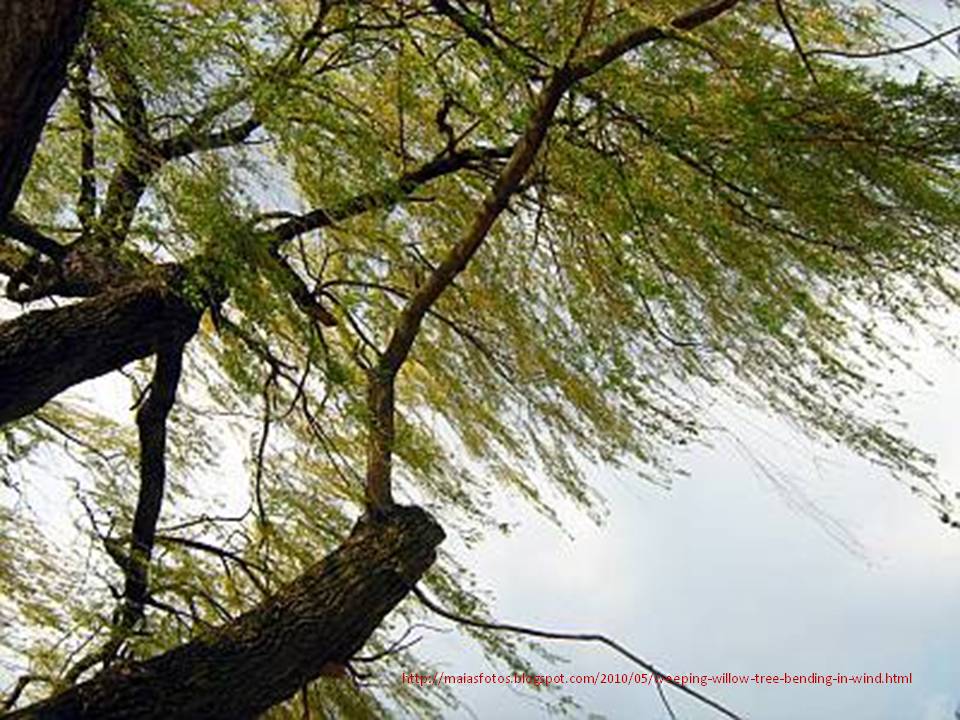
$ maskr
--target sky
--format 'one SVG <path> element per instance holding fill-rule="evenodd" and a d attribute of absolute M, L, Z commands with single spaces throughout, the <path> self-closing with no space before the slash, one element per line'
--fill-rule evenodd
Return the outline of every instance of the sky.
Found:
<path fill-rule="evenodd" d="M 604 633 L 670 674 L 810 675 L 913 674 L 910 685 L 698 686 L 743 717 L 776 720 L 843 718 L 850 720 L 953 720 L 960 698 L 960 572 L 960 531 L 944 526 L 930 508 L 881 470 L 843 452 L 813 444 L 777 420 L 737 408 L 725 408 L 730 432 L 717 437 L 715 447 L 692 450 L 684 463 L 690 474 L 667 490 L 598 467 L 593 480 L 606 493 L 611 513 L 604 528 L 571 518 L 574 540 L 525 514 L 513 536 L 491 538 L 466 558 L 486 587 L 495 588 L 495 619 L 559 631 Z M 960 361 L 920 340 L 914 370 L 895 373 L 890 384 L 906 393 L 901 406 L 911 437 L 936 455 L 941 476 L 949 483 L 960 475 L 957 414 L 960 403 Z M 595 711 L 609 718 L 669 718 L 653 687 L 610 686 L 564 688 L 583 705 L 578 718 Z M 483 685 L 463 692 L 471 708 L 450 717 L 529 718 L 546 716 L 535 701 L 511 688 Z M 538 672 L 556 674 L 624 673 L 642 670 L 605 648 L 553 643 L 549 647 L 568 658 L 566 665 L 537 667 Z M 418 649 L 445 659 L 438 668 L 453 675 L 494 672 L 480 656 L 466 649 L 462 634 L 427 634 Z M 669 689 L 668 698 L 678 718 L 695 720 L 721 716 Z M 777 468 L 770 477 L 757 466 L 759 462 Z M 824 514 L 845 530 L 839 534 Z"/>
<path fill-rule="evenodd" d="M 752 720 L 953 720 L 960 701 L 960 533 L 941 524 L 931 510 L 881 470 L 842 451 L 814 444 L 775 419 L 721 402 L 714 421 L 729 430 L 715 437 L 713 447 L 691 449 L 681 463 L 690 473 L 667 490 L 607 468 L 592 468 L 591 480 L 605 494 L 610 514 L 602 528 L 577 515 L 565 514 L 566 534 L 504 497 L 500 503 L 504 518 L 517 524 L 510 536 L 492 536 L 472 550 L 459 549 L 459 556 L 495 594 L 492 609 L 496 620 L 560 631 L 604 633 L 672 675 L 911 674 L 912 683 L 899 685 L 709 685 L 696 688 Z M 910 438 L 937 457 L 941 478 L 960 489 L 960 362 L 924 335 L 916 339 L 915 368 L 891 375 L 891 386 L 905 392 L 900 405 Z M 573 715 L 658 720 L 670 717 L 652 686 L 564 686 L 582 707 Z M 410 669 L 465 674 L 497 672 L 451 624 L 437 619 L 431 623 L 451 632 L 425 632 L 417 654 L 438 660 L 435 667 Z M 531 694 L 503 686 L 479 685 L 461 689 L 468 706 L 449 716 L 509 719 L 542 718 L 546 713 Z M 536 667 L 541 673 L 585 674 L 643 672 L 605 647 L 545 642 L 568 662 Z M 666 693 L 677 719 L 698 720 L 721 716 L 669 688 Z M 909 3 L 913 9 L 941 7 L 932 3 Z"/>

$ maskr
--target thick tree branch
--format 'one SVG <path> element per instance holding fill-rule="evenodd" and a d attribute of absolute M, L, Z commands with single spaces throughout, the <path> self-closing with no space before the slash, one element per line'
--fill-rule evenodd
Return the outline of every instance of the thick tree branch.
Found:
<path fill-rule="evenodd" d="M 89 0 L 0 0 L 0 222 L 13 207 L 32 160 L 33 153 L 47 119 L 47 114 L 66 82 L 67 64 L 74 47 L 81 34 L 90 4 Z"/>
<path fill-rule="evenodd" d="M 56 240 L 44 234 L 14 213 L 9 213 L 5 220 L 0 221 L 0 233 L 18 241 L 24 245 L 49 258 L 56 261 L 62 260 L 67 252 L 67 247 L 61 244 Z"/>
<path fill-rule="evenodd" d="M 32 311 L 0 325 L 0 425 L 27 415 L 61 392 L 76 384 L 119 368 L 131 361 L 154 354 L 161 348 L 193 336 L 199 320 L 199 311 L 183 299 L 173 287 L 175 283 L 161 278 L 150 278 L 104 292 L 90 299 L 56 309 Z"/>
<path fill-rule="evenodd" d="M 256 608 L 193 641 L 144 662 L 119 664 L 45 701 L 11 714 L 6 720 L 166 720 L 233 720 L 256 717 L 272 706 L 293 696 L 304 684 L 344 666 L 357 653 L 392 608 L 405 597 L 435 560 L 437 548 L 445 534 L 428 513 L 415 507 L 395 507 L 379 520 L 361 519 L 343 545 Z"/>

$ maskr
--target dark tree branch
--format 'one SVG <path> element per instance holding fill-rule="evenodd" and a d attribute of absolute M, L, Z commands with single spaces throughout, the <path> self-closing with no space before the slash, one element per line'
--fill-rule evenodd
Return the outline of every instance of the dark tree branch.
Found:
<path fill-rule="evenodd" d="M 165 489 L 167 418 L 173 406 L 182 368 L 184 346 L 180 341 L 158 349 L 149 395 L 139 408 L 136 418 L 139 436 L 140 454 L 139 464 L 140 480 L 139 494 L 134 516 L 129 553 L 129 564 L 125 579 L 123 604 L 118 625 L 122 630 L 133 629 L 143 616 L 144 603 L 148 593 L 149 566 Z"/>
<path fill-rule="evenodd" d="M 63 259 L 67 252 L 67 247 L 61 244 L 56 240 L 39 231 L 32 225 L 13 213 L 9 213 L 5 220 L 0 221 L 0 233 L 17 241 L 52 260 L 59 261 Z"/>
<path fill-rule="evenodd" d="M 338 222 L 370 210 L 391 207 L 420 187 L 430 181 L 462 170 L 509 157 L 512 148 L 506 147 L 474 148 L 443 154 L 413 170 L 402 174 L 397 178 L 381 187 L 358 195 L 330 208 L 321 208 L 291 218 L 271 229 L 269 233 L 277 244 L 282 244 L 304 233 L 330 226 Z"/>
<path fill-rule="evenodd" d="M 177 545 L 217 556 L 222 559 L 231 561 L 238 565 L 251 582 L 262 594 L 266 595 L 268 591 L 257 573 L 267 573 L 266 569 L 254 562 L 246 559 L 234 552 L 202 541 L 163 534 L 157 534 L 154 541 L 158 544 Z"/>
<path fill-rule="evenodd" d="M 96 49 L 99 63 L 109 84 L 122 120 L 122 129 L 127 142 L 124 155 L 117 166 L 109 183 L 99 225 L 105 235 L 106 244 L 119 245 L 125 240 L 139 203 L 152 174 L 163 161 L 157 154 L 154 140 L 151 134 L 149 118 L 143 92 L 133 69 L 127 63 L 126 43 L 114 32 L 109 38 L 99 33 L 92 36 L 91 41 Z"/>
<path fill-rule="evenodd" d="M 815 85 L 819 85 L 819 81 L 813 67 L 796 31 L 793 26 L 785 7 L 783 0 L 775 0 L 776 9 L 783 25 L 787 31 L 795 50 L 808 74 Z"/>
<path fill-rule="evenodd" d="M 456 623 L 480 629 L 521 634 L 546 639 L 603 644 L 655 676 L 659 682 L 666 683 L 733 720 L 745 720 L 740 716 L 714 700 L 688 686 L 674 680 L 668 675 L 615 641 L 602 634 L 592 633 L 578 633 L 552 632 L 518 625 L 488 622 L 456 614 L 438 605 L 430 599 L 416 586 L 412 591 L 424 606 L 433 612 Z"/>
<path fill-rule="evenodd" d="M 2 705 L 0 705 L 0 711 L 7 712 L 13 708 L 26 688 L 32 683 L 41 682 L 50 684 L 52 682 L 49 677 L 40 675 L 28 674 L 18 678 L 11 690 L 3 700 Z"/>
<path fill-rule="evenodd" d="M 50 109 L 65 84 L 68 61 L 81 34 L 90 5 L 89 0 L 0 0 L 0 222 L 5 218 L 16 202 Z"/>
<path fill-rule="evenodd" d="M 414 507 L 396 507 L 378 521 L 362 518 L 341 546 L 255 608 L 192 641 L 144 662 L 117 664 L 88 681 L 10 715 L 5 720 L 188 720 L 232 720 L 255 717 L 296 694 L 303 685 L 348 663 L 392 609 L 411 590 L 434 561 L 444 532 L 424 510 Z"/>
<path fill-rule="evenodd" d="M 314 322 L 318 322 L 322 325 L 330 327 L 338 325 L 337 320 L 332 314 L 321 302 L 317 296 L 306 284 L 300 275 L 283 255 L 279 253 L 279 248 L 273 246 L 270 250 L 270 254 L 283 283 L 296 306 Z"/>
<path fill-rule="evenodd" d="M 885 57 L 910 52 L 937 43 L 950 36 L 960 32 L 960 24 L 919 41 L 901 46 L 881 49 L 874 51 L 853 51 L 836 48 L 815 48 L 807 50 L 807 56 L 818 55 L 858 59 L 869 59 Z"/>
<path fill-rule="evenodd" d="M 189 129 L 161 141 L 157 144 L 156 152 L 164 160 L 171 160 L 181 158 L 197 152 L 232 147 L 244 142 L 262 123 L 255 117 L 251 117 L 244 121 L 220 131 L 210 132 L 199 132 L 195 130 Z"/>
<path fill-rule="evenodd" d="M 107 38 L 102 32 L 91 32 L 91 41 L 97 52 L 100 67 L 106 77 L 116 102 L 123 123 L 122 128 L 134 150 L 152 147 L 153 143 L 144 94 L 132 68 L 127 63 L 127 58 L 131 56 L 125 41 L 115 33 Z"/>
<path fill-rule="evenodd" d="M 446 0 L 431 0 L 430 4 L 438 13 L 446 17 L 468 37 L 487 50 L 491 52 L 507 67 L 523 70 L 520 65 L 496 40 L 517 53 L 517 56 L 525 58 L 541 68 L 547 68 L 549 64 L 530 50 L 504 34 L 495 26 L 478 16 L 456 7 Z"/>
<path fill-rule="evenodd" d="M 95 133 L 90 75 L 92 67 L 92 58 L 89 46 L 85 43 L 78 55 L 76 76 L 73 85 L 73 91 L 77 102 L 81 128 L 81 184 L 77 207 L 77 216 L 84 231 L 89 232 L 96 214 Z"/>
<path fill-rule="evenodd" d="M 130 361 L 154 354 L 162 347 L 192 337 L 199 321 L 199 310 L 186 302 L 168 282 L 154 278 L 130 284 L 78 303 L 55 309 L 32 311 L 0 325 L 0 425 L 27 415 L 67 388 L 121 367 Z"/>

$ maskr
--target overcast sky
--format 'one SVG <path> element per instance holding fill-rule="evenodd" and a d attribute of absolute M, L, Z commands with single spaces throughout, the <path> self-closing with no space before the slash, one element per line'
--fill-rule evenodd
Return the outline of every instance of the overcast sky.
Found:
<path fill-rule="evenodd" d="M 953 720 L 960 696 L 960 531 L 947 529 L 925 505 L 879 470 L 844 453 L 814 445 L 772 419 L 726 406 L 714 419 L 730 427 L 731 437 L 718 437 L 714 448 L 693 449 L 683 463 L 691 474 L 667 491 L 599 467 L 592 478 L 607 496 L 611 512 L 607 524 L 599 529 L 578 516 L 566 516 L 573 540 L 524 511 L 507 518 L 522 523 L 510 537 L 493 537 L 461 559 L 474 569 L 484 586 L 496 590 L 496 619 L 557 630 L 603 632 L 672 674 L 913 674 L 913 684 L 897 686 L 711 686 L 699 689 L 752 720 Z M 917 373 L 898 372 L 892 384 L 907 391 L 902 406 L 911 438 L 938 457 L 941 474 L 956 490 L 960 483 L 960 381 L 960 362 L 939 350 L 929 338 L 918 340 Z M 652 688 L 617 686 L 567 688 L 584 708 L 614 718 L 666 719 L 666 711 Z M 478 718 L 540 718 L 544 711 L 528 696 L 501 686 L 475 686 L 462 691 Z M 442 669 L 455 674 L 493 671 L 463 635 L 428 633 L 419 647 L 422 656 L 439 658 Z M 537 668 L 544 673 L 630 672 L 638 669 L 606 649 L 550 643 L 549 647 L 568 657 L 568 664 Z M 720 716 L 668 689 L 676 717 L 687 720 Z M 777 468 L 774 479 L 759 472 L 758 458 Z M 940 0 L 908 4 L 913 8 L 941 8 Z M 848 535 L 838 534 L 826 518 L 834 518 Z M 504 513 L 516 507 L 504 498 Z"/>
<path fill-rule="evenodd" d="M 943 526 L 929 508 L 883 471 L 838 450 L 817 446 L 773 419 L 726 406 L 714 419 L 730 429 L 730 437 L 718 437 L 714 448 L 693 449 L 684 464 L 691 474 L 666 491 L 598 467 L 593 478 L 607 494 L 612 515 L 602 529 L 572 517 L 573 540 L 525 514 L 521 528 L 508 538 L 491 538 L 468 558 L 484 585 L 496 589 L 496 619 L 564 631 L 605 633 L 671 674 L 913 674 L 911 685 L 717 686 L 698 688 L 751 720 L 953 720 L 960 704 L 960 531 Z M 928 336 L 917 336 L 914 370 L 893 373 L 890 387 L 906 392 L 899 405 L 911 439 L 937 457 L 940 475 L 955 492 L 960 486 L 960 362 Z M 565 687 L 584 708 L 611 718 L 669 718 L 653 687 Z M 545 715 L 528 696 L 505 687 L 479 686 L 463 691 L 477 717 L 510 720 Z M 560 667 L 541 667 L 544 673 L 630 672 L 639 669 L 607 649 L 552 643 L 570 662 Z M 465 649 L 463 635 L 427 636 L 420 648 L 445 658 L 442 668 L 451 673 L 492 672 L 480 656 Z M 888 68 L 910 79 L 923 64 L 942 76 L 957 77 L 957 59 L 923 50 Z M 942 29 L 955 24 L 941 0 L 893 2 Z M 680 720 L 718 718 L 715 712 L 668 690 L 671 704 Z M 758 469 L 758 461 L 776 469 L 773 478 Z M 949 319 L 954 336 L 960 336 L 960 318 Z"/>
<path fill-rule="evenodd" d="M 612 516 L 603 529 L 574 520 L 575 542 L 525 514 L 521 529 L 508 538 L 492 538 L 468 558 L 485 585 L 496 589 L 496 618 L 556 630 L 604 632 L 672 674 L 914 674 L 910 686 L 699 687 L 746 717 L 776 720 L 843 718 L 850 720 L 951 720 L 960 699 L 960 532 L 942 525 L 931 510 L 882 471 L 841 452 L 816 446 L 777 422 L 740 410 L 722 413 L 742 443 L 719 437 L 716 448 L 691 451 L 685 464 L 692 473 L 668 491 L 598 469 L 594 479 L 607 492 Z M 960 472 L 957 415 L 960 410 L 959 362 L 922 340 L 915 373 L 895 374 L 892 384 L 907 391 L 902 405 L 912 438 L 937 455 L 942 476 L 957 489 Z M 583 703 L 583 709 L 615 718 L 668 718 L 652 687 L 565 688 Z M 483 686 L 464 693 L 479 718 L 529 718 L 543 715 L 535 704 L 508 688 Z M 638 669 L 610 651 L 552 643 L 570 662 L 542 673 L 627 672 Z M 421 648 L 446 658 L 441 668 L 454 674 L 492 671 L 479 656 L 465 652 L 463 635 L 427 636 Z M 677 717 L 688 720 L 718 716 L 668 690 Z M 837 519 L 852 537 L 834 537 L 817 518 L 818 510 Z M 776 483 L 757 468 L 757 457 L 778 467 Z M 817 511 L 804 511 L 796 498 L 813 503 Z M 794 488 L 788 497 L 778 489 L 778 481 Z"/>

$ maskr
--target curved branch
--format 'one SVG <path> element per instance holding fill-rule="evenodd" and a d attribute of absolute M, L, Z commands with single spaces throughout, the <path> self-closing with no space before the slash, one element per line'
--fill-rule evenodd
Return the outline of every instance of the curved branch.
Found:
<path fill-rule="evenodd" d="M 431 601 L 417 586 L 412 591 L 424 606 L 439 615 L 457 623 L 480 629 L 516 633 L 538 638 L 603 644 L 652 674 L 661 682 L 669 684 L 727 717 L 733 720 L 744 720 L 741 716 L 730 710 L 718 702 L 684 684 L 676 681 L 647 661 L 641 658 L 617 642 L 604 635 L 595 633 L 579 633 L 553 632 L 517 625 L 488 622 L 455 614 Z"/>
<path fill-rule="evenodd" d="M 906 45 L 874 51 L 850 51 L 832 48 L 814 48 L 806 51 L 807 56 L 818 55 L 858 59 L 873 59 L 910 52 L 939 42 L 953 34 L 960 32 L 960 24 L 946 30 L 932 35 L 928 38 Z"/>

